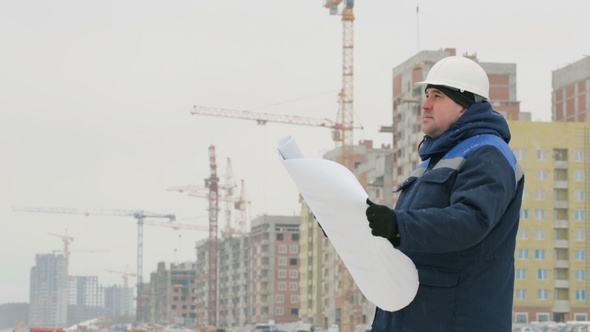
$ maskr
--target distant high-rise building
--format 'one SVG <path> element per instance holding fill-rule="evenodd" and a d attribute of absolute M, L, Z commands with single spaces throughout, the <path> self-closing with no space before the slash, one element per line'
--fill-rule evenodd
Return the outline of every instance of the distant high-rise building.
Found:
<path fill-rule="evenodd" d="M 587 56 L 582 59 L 552 72 L 552 117 L 553 121 L 562 122 L 590 122 L 590 86 L 590 56 Z"/>
<path fill-rule="evenodd" d="M 218 250 L 218 293 L 217 316 L 218 327 L 242 326 L 271 321 L 278 324 L 299 321 L 299 216 L 286 216 L 262 215 L 251 221 L 252 228 L 250 233 L 220 240 Z M 194 301 L 197 321 L 207 326 L 208 312 L 207 308 L 208 284 L 208 238 L 196 243 L 197 258 L 196 265 L 196 282 L 194 291 L 195 297 Z"/>
<path fill-rule="evenodd" d="M 135 317 L 134 303 L 133 299 L 134 287 L 127 287 L 115 285 L 103 287 L 104 293 L 104 313 L 106 317 Z"/>
<path fill-rule="evenodd" d="M 196 267 L 194 262 L 187 262 L 179 264 L 171 264 L 168 270 L 165 262 L 159 262 L 156 271 L 151 273 L 149 283 L 144 289 L 144 312 L 143 316 L 149 321 L 158 322 L 171 322 L 189 326 L 197 324 L 196 295 L 195 291 L 196 273 Z"/>
<path fill-rule="evenodd" d="M 30 298 L 29 321 L 28 323 L 30 327 L 54 328 L 62 328 L 67 325 L 68 292 L 67 287 L 67 269 L 66 258 L 61 254 L 38 254 L 36 257 L 36 264 L 31 268 L 30 279 Z"/>
<path fill-rule="evenodd" d="M 99 286 L 97 276 L 70 276 L 68 286 L 69 290 L 68 321 L 68 327 L 90 319 L 103 316 L 104 310 L 104 300 L 102 287 Z"/>

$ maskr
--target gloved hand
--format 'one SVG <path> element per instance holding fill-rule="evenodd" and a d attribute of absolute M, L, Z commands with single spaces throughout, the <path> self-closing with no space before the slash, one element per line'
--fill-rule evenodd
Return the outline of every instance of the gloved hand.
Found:
<path fill-rule="evenodd" d="M 392 209 L 388 207 L 383 205 L 379 205 L 372 202 L 367 198 L 366 202 L 369 206 L 366 211 L 367 221 L 368 219 L 372 235 L 377 236 L 383 237 L 387 239 L 393 239 L 399 235 L 396 217 Z"/>

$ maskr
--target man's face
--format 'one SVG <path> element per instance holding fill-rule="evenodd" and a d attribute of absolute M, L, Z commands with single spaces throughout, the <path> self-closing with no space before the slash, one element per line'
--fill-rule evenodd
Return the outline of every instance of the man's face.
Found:
<path fill-rule="evenodd" d="M 435 88 L 428 88 L 426 91 L 426 100 L 422 105 L 422 131 L 428 136 L 432 138 L 436 138 L 448 130 L 452 124 L 456 122 L 466 110 L 464 107 L 458 104 L 439 90 Z"/>

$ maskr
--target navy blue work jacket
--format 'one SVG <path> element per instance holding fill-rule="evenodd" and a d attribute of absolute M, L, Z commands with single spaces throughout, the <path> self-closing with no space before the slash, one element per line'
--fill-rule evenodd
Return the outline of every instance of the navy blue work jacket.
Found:
<path fill-rule="evenodd" d="M 394 246 L 410 258 L 417 267 L 420 285 L 416 296 L 407 307 L 395 312 L 388 312 L 377 308 L 371 332 L 397 332 L 474 331 L 511 332 L 514 279 L 514 255 L 524 182 L 524 175 L 508 145 L 510 134 L 507 123 L 487 102 L 474 104 L 446 133 L 437 138 L 426 140 L 420 151 L 423 162 L 409 178 L 397 190 L 400 194 L 395 210 L 400 236 L 393 241 Z"/>

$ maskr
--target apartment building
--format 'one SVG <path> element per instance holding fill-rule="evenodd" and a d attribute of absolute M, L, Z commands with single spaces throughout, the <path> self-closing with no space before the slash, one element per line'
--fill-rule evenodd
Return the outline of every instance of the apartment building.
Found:
<path fill-rule="evenodd" d="M 125 285 L 121 286 L 117 285 L 103 286 L 104 296 L 104 312 L 106 317 L 131 317 L 135 318 L 134 300 L 134 287 L 128 287 Z"/>
<path fill-rule="evenodd" d="M 67 325 L 68 294 L 67 285 L 67 265 L 65 256 L 62 254 L 37 254 L 35 258 L 35 265 L 31 268 L 30 277 L 30 282 L 29 317 L 28 326 L 33 326 L 43 328 L 53 328 L 62 327 Z"/>
<path fill-rule="evenodd" d="M 582 59 L 552 72 L 552 120 L 559 122 L 589 122 L 590 104 L 590 56 L 587 56 Z"/>
<path fill-rule="evenodd" d="M 299 321 L 299 234 L 300 216 L 290 216 L 262 215 L 251 220 L 251 230 L 249 234 L 219 240 L 218 250 L 217 309 L 216 315 L 217 327 L 224 328 L 249 325 L 264 322 L 273 321 L 278 324 Z M 209 325 L 208 318 L 208 240 L 206 239 L 196 243 L 197 258 L 196 265 L 195 306 L 196 322 L 201 325 Z"/>
<path fill-rule="evenodd" d="M 166 263 L 160 262 L 157 266 L 157 270 L 150 275 L 150 282 L 144 289 L 144 303 L 143 307 L 145 311 L 142 316 L 148 321 L 159 323 L 192 325 L 197 323 L 196 314 L 196 282 L 197 270 L 194 262 L 187 262 L 179 264 L 171 264 L 167 270 Z"/>
<path fill-rule="evenodd" d="M 97 276 L 69 276 L 68 279 L 68 312 L 67 316 L 68 326 L 74 325 L 81 322 L 97 317 L 104 316 L 104 293 L 102 287 L 99 285 Z"/>
<path fill-rule="evenodd" d="M 513 137 L 510 145 L 518 159 L 525 173 L 526 181 L 515 257 L 516 274 L 514 308 L 514 322 L 589 320 L 590 304 L 588 297 L 590 286 L 588 256 L 590 248 L 587 212 L 590 207 L 588 197 L 590 185 L 590 123 L 556 122 L 535 122 L 511 121 L 510 125 Z"/>

